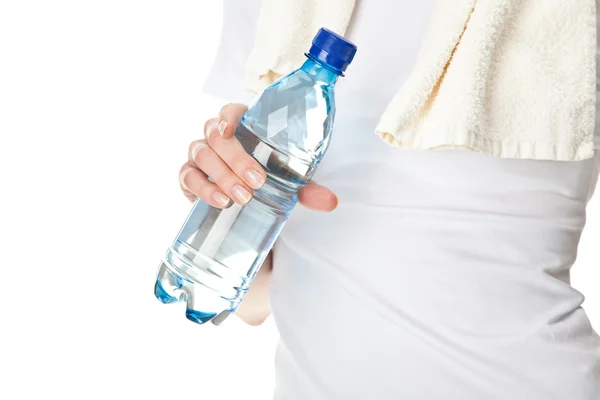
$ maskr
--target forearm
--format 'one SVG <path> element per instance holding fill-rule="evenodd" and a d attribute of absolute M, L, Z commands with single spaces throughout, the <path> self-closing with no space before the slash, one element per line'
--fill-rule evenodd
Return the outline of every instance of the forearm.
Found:
<path fill-rule="evenodd" d="M 246 323 L 253 326 L 257 326 L 263 323 L 270 314 L 269 305 L 269 289 L 272 270 L 272 253 L 271 251 L 259 271 L 255 277 L 236 314 L 240 318 Z"/>

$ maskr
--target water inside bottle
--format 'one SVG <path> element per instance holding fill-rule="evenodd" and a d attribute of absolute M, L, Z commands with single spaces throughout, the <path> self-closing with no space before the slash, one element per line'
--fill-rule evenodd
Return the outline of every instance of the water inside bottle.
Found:
<path fill-rule="evenodd" d="M 298 190 L 309 182 L 328 146 L 334 107 L 333 102 L 332 86 L 302 71 L 297 71 L 267 89 L 244 116 L 236 132 L 236 137 L 248 154 L 252 155 L 265 169 L 267 176 L 266 184 L 254 193 L 253 199 L 245 206 L 234 205 L 223 210 L 212 207 L 200 200 L 195 203 L 191 212 L 160 266 L 155 288 L 155 296 L 164 303 L 187 301 L 186 317 L 194 322 L 204 323 L 210 320 L 221 322 L 224 318 L 214 318 L 220 315 L 226 316 L 234 312 L 239 305 L 253 278 L 263 262 L 296 203 Z"/>

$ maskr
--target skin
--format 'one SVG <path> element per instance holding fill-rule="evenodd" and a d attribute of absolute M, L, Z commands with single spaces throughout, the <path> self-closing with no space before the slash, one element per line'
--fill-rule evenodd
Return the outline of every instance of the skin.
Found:
<path fill-rule="evenodd" d="M 248 106 L 241 104 L 228 104 L 221 109 L 217 118 L 209 119 L 204 126 L 204 139 L 192 141 L 188 150 L 188 159 L 179 170 L 180 186 L 185 196 L 192 202 L 198 197 L 214 207 L 225 208 L 234 202 L 243 205 L 250 201 L 253 189 L 258 189 L 265 183 L 266 175 L 259 163 L 247 154 L 234 136 L 235 130 Z M 236 314 L 245 322 L 251 325 L 260 325 L 270 315 L 268 294 L 272 267 L 272 254 L 270 252 Z M 338 206 L 338 198 L 330 189 L 311 181 L 307 186 L 301 189 L 298 194 L 300 204 L 315 211 L 328 212 L 332 211 Z M 208 176 L 215 182 L 210 182 Z"/>

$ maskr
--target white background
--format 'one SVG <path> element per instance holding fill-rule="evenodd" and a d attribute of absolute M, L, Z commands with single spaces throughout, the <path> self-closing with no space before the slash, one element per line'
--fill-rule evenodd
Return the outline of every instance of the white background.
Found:
<path fill-rule="evenodd" d="M 186 158 L 187 144 L 200 136 L 204 120 L 215 114 L 222 102 L 202 94 L 202 84 L 213 59 L 219 35 L 222 13 L 220 1 L 157 1 L 153 0 L 51 1 L 6 0 L 0 3 L 0 236 L 2 247 L 0 322 L 0 399 L 60 399 L 130 398 L 163 399 L 169 396 L 201 399 L 270 398 L 273 384 L 273 356 L 277 336 L 271 319 L 260 328 L 248 328 L 235 319 L 221 328 L 195 325 L 184 318 L 184 306 L 164 306 L 155 299 L 152 292 L 157 264 L 191 207 L 178 190 L 177 171 Z M 589 206 L 588 222 L 573 275 L 573 285 L 587 295 L 586 308 L 596 328 L 600 325 L 600 274 L 597 263 L 600 253 L 600 201 L 596 197 Z"/>

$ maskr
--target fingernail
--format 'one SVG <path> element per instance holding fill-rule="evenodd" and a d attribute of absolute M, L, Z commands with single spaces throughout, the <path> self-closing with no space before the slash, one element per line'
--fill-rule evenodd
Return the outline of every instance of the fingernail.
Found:
<path fill-rule="evenodd" d="M 215 129 L 214 125 L 213 125 L 209 127 L 205 135 L 205 139 L 208 141 L 210 140 L 210 136 L 211 136 Z"/>
<path fill-rule="evenodd" d="M 214 201 L 220 206 L 224 207 L 228 205 L 230 201 L 230 200 L 226 195 L 218 191 L 215 191 L 212 196 Z"/>
<path fill-rule="evenodd" d="M 227 126 L 228 125 L 226 121 L 222 120 L 224 121 L 220 121 L 218 125 L 218 130 L 221 136 L 223 135 Z"/>
<path fill-rule="evenodd" d="M 258 172 L 254 170 L 251 169 L 246 172 L 245 177 L 248 183 L 254 188 L 258 188 L 262 187 L 265 182 L 265 178 Z"/>
<path fill-rule="evenodd" d="M 233 194 L 237 201 L 243 204 L 244 204 L 248 203 L 251 199 L 252 196 L 250 192 L 249 192 L 243 187 L 239 185 L 235 185 L 233 189 Z"/>
<path fill-rule="evenodd" d="M 187 174 L 192 168 L 187 168 L 187 169 L 183 171 L 180 175 L 180 183 L 181 185 L 184 189 L 189 191 L 189 189 L 187 187 L 184 182 L 184 179 Z"/>
<path fill-rule="evenodd" d="M 206 146 L 206 144 L 202 143 L 197 143 L 193 148 L 191 154 L 193 160 L 195 160 L 196 157 L 200 149 Z"/>

